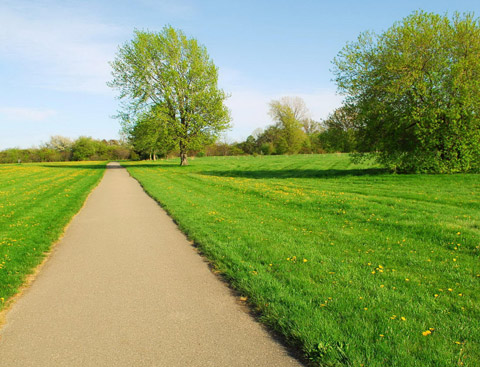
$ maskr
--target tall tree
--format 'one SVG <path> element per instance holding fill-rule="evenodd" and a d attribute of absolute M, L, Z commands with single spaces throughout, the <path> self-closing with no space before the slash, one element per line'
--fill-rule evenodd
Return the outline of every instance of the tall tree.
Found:
<path fill-rule="evenodd" d="M 158 33 L 135 31 L 134 39 L 120 47 L 115 59 L 111 64 L 113 79 L 108 85 L 120 91 L 119 98 L 124 101 L 122 114 L 129 116 L 129 120 L 136 121 L 135 117 L 147 112 L 155 111 L 155 118 L 166 123 L 170 137 L 180 151 L 181 165 L 187 165 L 187 154 L 190 149 L 197 149 L 213 141 L 219 133 L 229 127 L 230 117 L 229 112 L 224 103 L 227 96 L 224 91 L 218 88 L 218 70 L 209 56 L 205 47 L 199 44 L 196 39 L 189 38 L 181 31 L 168 26 Z"/>
<path fill-rule="evenodd" d="M 346 46 L 334 61 L 336 81 L 340 91 L 346 95 L 346 104 L 355 108 L 359 143 L 357 147 L 367 152 L 375 151 L 380 161 L 394 168 L 407 171 L 452 172 L 467 171 L 480 168 L 480 22 L 471 14 L 455 15 L 451 18 L 421 11 L 416 12 L 397 23 L 381 35 L 362 33 L 357 41 Z"/>

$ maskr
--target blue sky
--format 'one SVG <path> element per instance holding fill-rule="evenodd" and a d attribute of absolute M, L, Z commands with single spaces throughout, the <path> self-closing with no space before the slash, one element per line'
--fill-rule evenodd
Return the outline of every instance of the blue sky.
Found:
<path fill-rule="evenodd" d="M 113 59 L 118 46 L 131 39 L 135 28 L 159 32 L 166 23 L 181 29 L 188 35 L 196 38 L 205 46 L 220 71 L 220 86 L 232 96 L 227 103 L 232 112 L 233 127 L 224 138 L 230 141 L 244 139 L 255 129 L 272 123 L 268 115 L 268 101 L 285 96 L 299 96 L 304 99 L 314 119 L 321 120 L 341 104 L 341 97 L 337 95 L 331 72 L 333 58 L 348 41 L 354 41 L 360 32 L 368 30 L 379 32 L 418 9 L 440 13 L 473 11 L 480 16 L 480 2 L 467 0 L 391 1 L 255 0 L 224 1 L 210 0 L 69 1 L 41 0 L 0 0 L 0 149 L 11 147 L 25 148 L 47 142 L 51 135 L 62 135 L 74 138 L 83 135 L 104 139 L 118 138 L 119 123 L 110 117 L 116 113 L 118 105 L 114 92 L 105 85 L 111 79 L 109 62 Z"/>

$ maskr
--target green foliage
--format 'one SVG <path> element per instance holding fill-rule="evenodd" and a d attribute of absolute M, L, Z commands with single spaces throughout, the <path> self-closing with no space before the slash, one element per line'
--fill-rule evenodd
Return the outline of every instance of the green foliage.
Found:
<path fill-rule="evenodd" d="M 75 142 L 72 147 L 72 159 L 76 161 L 86 161 L 96 153 L 96 145 L 93 139 L 89 137 L 79 137 Z"/>
<path fill-rule="evenodd" d="M 7 149 L 0 152 L 0 163 L 21 163 L 44 162 L 76 161 L 97 160 L 118 160 L 133 159 L 131 148 L 124 143 L 116 140 L 97 140 L 90 137 L 81 137 L 74 141 L 68 138 L 60 136 L 53 136 L 50 141 L 39 148 L 21 149 Z"/>
<path fill-rule="evenodd" d="M 188 169 L 180 169 L 171 161 L 163 161 L 159 164 L 126 164 L 130 173 L 141 182 L 148 193 L 158 200 L 233 286 L 249 299 L 250 305 L 261 314 L 260 319 L 285 337 L 291 344 L 300 348 L 315 366 L 430 366 L 447 367 L 459 365 L 474 367 L 480 365 L 480 265 L 478 261 L 480 238 L 479 174 L 433 175 L 395 175 L 370 164 L 354 165 L 346 154 L 319 155 L 196 158 Z"/>
<path fill-rule="evenodd" d="M 346 104 L 355 111 L 359 152 L 376 152 L 379 161 L 396 170 L 422 172 L 465 172 L 480 169 L 480 22 L 471 14 L 462 15 L 456 14 L 451 18 L 424 12 L 415 12 L 378 36 L 370 33 L 362 33 L 356 42 L 347 45 L 334 61 L 336 80 L 340 91 L 347 95 Z"/>
<path fill-rule="evenodd" d="M 168 127 L 167 123 L 161 114 L 157 114 L 154 107 L 152 110 L 139 116 L 134 124 L 131 124 L 129 134 L 130 140 L 135 150 L 144 157 L 154 158 L 155 160 L 157 155 L 165 157 L 175 148 L 175 144 L 168 132 Z"/>
<path fill-rule="evenodd" d="M 324 130 L 318 134 L 320 144 L 326 152 L 345 152 L 347 153 L 356 151 L 356 140 L 355 136 L 356 132 L 355 122 L 356 116 L 352 110 L 344 106 L 336 110 L 323 122 Z"/>
<path fill-rule="evenodd" d="M 275 146 L 275 150 L 276 154 L 294 154 L 299 152 L 306 138 L 306 136 L 302 129 L 305 121 L 309 120 L 308 115 L 309 114 L 304 102 L 300 97 L 284 97 L 281 99 L 270 102 L 270 115 L 276 123 L 278 134 L 273 142 Z"/>
<path fill-rule="evenodd" d="M 42 260 L 45 254 L 54 242 L 58 240 L 64 228 L 73 216 L 81 207 L 87 195 L 102 178 L 105 167 L 104 163 L 70 163 L 66 165 L 61 163 L 9 165 L 0 165 L 0 311 L 8 302 L 8 298 L 14 295 L 25 279 Z"/>
<path fill-rule="evenodd" d="M 124 112 L 120 114 L 124 121 L 129 121 L 154 124 L 153 128 L 162 136 L 168 136 L 168 143 L 173 142 L 180 152 L 182 166 L 187 163 L 187 151 L 197 150 L 214 141 L 220 132 L 228 127 L 230 119 L 229 112 L 223 103 L 228 96 L 217 87 L 218 77 L 218 70 L 208 55 L 205 47 L 198 44 L 196 39 L 190 39 L 181 31 L 168 26 L 158 33 L 135 31 L 134 39 L 120 47 L 115 60 L 111 64 L 114 78 L 108 85 L 120 91 L 119 98 L 127 101 L 124 105 Z M 145 113 L 150 116 L 145 118 Z"/>

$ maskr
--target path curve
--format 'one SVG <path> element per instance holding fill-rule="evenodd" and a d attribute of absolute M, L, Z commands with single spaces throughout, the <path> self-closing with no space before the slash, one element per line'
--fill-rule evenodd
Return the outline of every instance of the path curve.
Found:
<path fill-rule="evenodd" d="M 0 365 L 5 366 L 220 366 L 294 366 L 300 364 L 286 353 L 283 347 L 274 341 L 262 327 L 243 311 L 227 287 L 211 273 L 206 264 L 167 215 L 117 163 L 111 163 L 98 187 L 90 195 L 84 207 L 68 227 L 64 236 L 32 285 L 8 312 L 5 325 L 0 332 Z"/>

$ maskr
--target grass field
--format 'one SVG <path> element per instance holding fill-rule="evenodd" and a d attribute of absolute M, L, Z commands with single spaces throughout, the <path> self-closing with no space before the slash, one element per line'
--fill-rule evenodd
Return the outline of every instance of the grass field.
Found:
<path fill-rule="evenodd" d="M 103 176 L 105 166 L 104 162 L 89 162 L 85 163 L 64 163 L 5 165 L 0 165 L 0 310 L 8 303 L 8 299 L 15 294 L 26 278 L 41 261 L 53 242 L 57 240 L 72 217 L 81 207 L 87 195 Z"/>
<path fill-rule="evenodd" d="M 154 163 L 132 162 L 125 164 L 132 175 L 141 182 L 148 193 L 160 202 L 215 266 L 260 314 L 263 322 L 283 334 L 288 342 L 300 349 L 317 366 L 480 366 L 480 175 L 392 175 L 374 167 L 352 165 L 346 155 L 309 156 L 200 158 L 191 161 L 188 167 L 178 167 L 178 160 Z"/>

